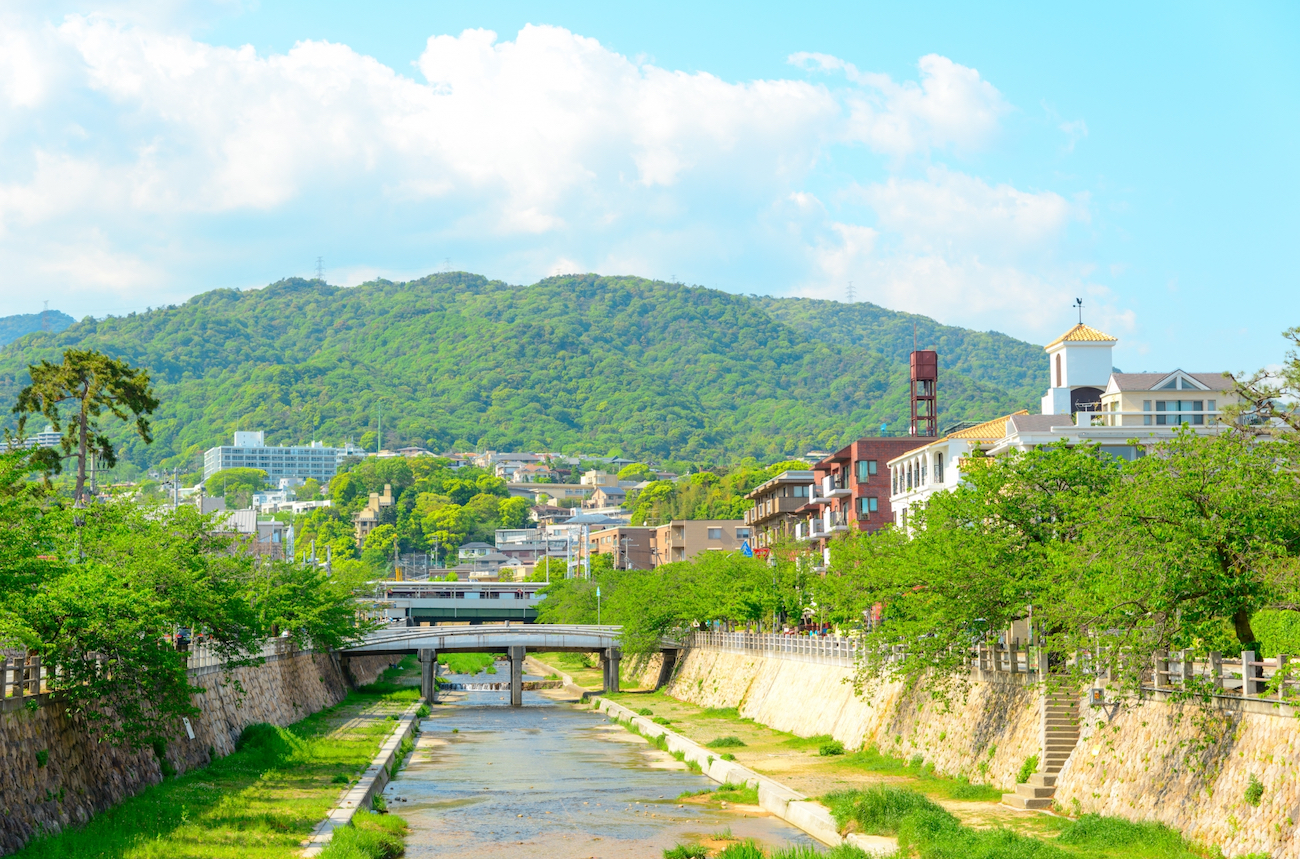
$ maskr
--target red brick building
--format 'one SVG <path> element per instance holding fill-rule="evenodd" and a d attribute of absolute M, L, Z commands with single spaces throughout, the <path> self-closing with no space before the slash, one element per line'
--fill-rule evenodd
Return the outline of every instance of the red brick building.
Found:
<path fill-rule="evenodd" d="M 853 530 L 873 532 L 894 521 L 889 501 L 891 493 L 890 473 L 886 464 L 892 459 L 935 440 L 929 437 L 863 437 L 813 465 L 814 480 L 808 501 L 797 511 L 807 518 L 795 534 L 799 539 L 812 540 L 815 548 L 822 549 L 831 535 Z"/>

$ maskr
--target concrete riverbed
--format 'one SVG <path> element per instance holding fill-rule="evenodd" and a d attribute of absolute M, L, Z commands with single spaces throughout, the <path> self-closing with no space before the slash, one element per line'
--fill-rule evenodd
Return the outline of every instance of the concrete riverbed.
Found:
<path fill-rule="evenodd" d="M 409 764 L 383 792 L 390 809 L 410 821 L 407 857 L 618 857 L 658 859 L 664 849 L 729 830 L 735 838 L 753 838 L 771 847 L 813 843 L 804 833 L 757 810 L 735 810 L 678 799 L 685 792 L 712 789 L 714 784 L 597 713 L 560 700 L 561 691 L 525 692 L 523 708 L 509 708 L 508 691 L 455 691 L 422 724 L 420 737 Z M 454 683 L 476 683 L 485 678 L 460 676 L 446 678 Z"/>

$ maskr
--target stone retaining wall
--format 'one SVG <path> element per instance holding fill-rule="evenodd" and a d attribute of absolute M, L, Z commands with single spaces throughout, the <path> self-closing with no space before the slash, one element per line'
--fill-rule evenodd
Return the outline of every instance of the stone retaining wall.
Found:
<path fill-rule="evenodd" d="M 1093 812 L 1138 821 L 1159 820 L 1195 842 L 1220 848 L 1229 857 L 1256 854 L 1285 859 L 1300 859 L 1300 838 L 1295 837 L 1300 817 L 1300 721 L 1289 711 L 1242 712 L 1240 703 L 1221 702 L 1214 708 L 1149 701 L 1122 707 L 1081 705 L 1081 740 L 1059 777 L 1056 801 L 1060 810 L 1071 815 Z M 1024 759 L 1040 753 L 1038 690 L 1013 683 L 972 682 L 967 695 L 955 695 L 947 705 L 892 684 L 856 697 L 848 680 L 852 669 L 695 648 L 687 652 L 667 694 L 703 707 L 737 707 L 741 716 L 802 736 L 830 734 L 850 748 L 874 744 L 883 751 L 906 758 L 919 754 L 939 772 L 1009 789 Z M 1246 802 L 1246 792 L 1253 775 L 1264 788 L 1257 806 Z"/>
<path fill-rule="evenodd" d="M 672 696 L 705 707 L 737 707 L 740 715 L 777 729 L 803 736 L 829 734 L 849 748 L 876 745 L 881 751 L 908 759 L 919 754 L 939 771 L 1004 788 L 1014 785 L 1016 775 L 1026 758 L 1040 753 L 1040 713 L 1036 691 L 1013 683 L 972 683 L 967 690 L 956 690 L 946 704 L 921 693 L 905 693 L 900 684 L 884 684 L 858 698 L 850 682 L 851 668 L 703 649 L 691 649 L 666 692 Z"/>
<path fill-rule="evenodd" d="M 0 856 L 17 850 L 35 835 L 85 823 L 91 816 L 162 780 L 160 764 L 151 749 L 133 753 L 94 741 L 78 721 L 67 717 L 62 705 L 44 698 L 36 709 L 20 709 L 0 715 Z M 356 685 L 370 682 L 397 659 L 389 656 L 346 659 L 324 654 L 299 654 L 233 672 L 246 693 L 240 698 L 232 685 L 223 685 L 220 670 L 194 675 L 193 682 L 206 690 L 194 698 L 203 715 L 192 721 L 194 740 L 184 733 L 167 744 L 166 760 L 179 772 L 206 765 L 214 757 L 229 754 L 244 727 L 261 721 L 284 726 L 343 699 L 349 686 L 348 673 Z M 45 764 L 41 765 L 37 752 L 46 752 Z"/>

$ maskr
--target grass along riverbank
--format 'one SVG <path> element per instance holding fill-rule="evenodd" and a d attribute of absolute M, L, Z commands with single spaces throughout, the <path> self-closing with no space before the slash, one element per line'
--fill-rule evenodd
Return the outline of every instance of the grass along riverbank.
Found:
<path fill-rule="evenodd" d="M 418 689 L 399 684 L 401 668 L 388 671 L 379 683 L 350 693 L 343 702 L 286 727 L 254 725 L 245 730 L 236 752 L 207 766 L 167 780 L 94 817 L 86 826 L 37 839 L 15 855 L 19 859 L 289 859 L 298 855 L 302 844 L 349 784 L 356 782 L 396 724 L 397 715 L 418 698 Z M 358 813 L 355 827 L 338 831 L 321 859 L 386 859 L 401 855 L 405 822 L 394 816 Z"/>
<path fill-rule="evenodd" d="M 1001 790 L 937 775 L 921 758 L 905 759 L 873 749 L 846 751 L 829 736 L 804 738 L 772 729 L 740 716 L 735 708 L 705 709 L 668 697 L 661 692 L 626 692 L 604 696 L 720 754 L 826 804 L 836 815 L 843 831 L 899 837 L 904 854 L 934 859 L 1102 859 L 1204 859 L 1221 855 L 1186 843 L 1177 833 L 1159 824 L 1134 824 L 1120 819 L 1089 816 L 1076 820 L 1014 811 L 1000 804 Z M 731 854 L 712 852 L 704 855 L 733 859 Z"/>

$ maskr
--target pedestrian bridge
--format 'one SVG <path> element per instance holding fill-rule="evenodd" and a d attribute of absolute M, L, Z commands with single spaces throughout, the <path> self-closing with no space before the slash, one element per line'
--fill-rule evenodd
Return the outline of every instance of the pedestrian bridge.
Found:
<path fill-rule="evenodd" d="M 437 653 L 455 652 L 508 653 L 511 666 L 511 704 L 520 707 L 522 695 L 522 665 L 526 652 L 594 652 L 600 654 L 603 670 L 605 691 L 617 692 L 619 687 L 619 667 L 622 654 L 619 642 L 621 627 L 611 625 L 486 624 L 474 626 L 399 627 L 376 631 L 342 652 L 348 656 L 418 654 L 422 667 L 422 692 L 427 701 L 436 701 Z M 676 661 L 678 645 L 666 641 L 663 647 L 664 667 L 660 678 L 666 678 Z"/>

